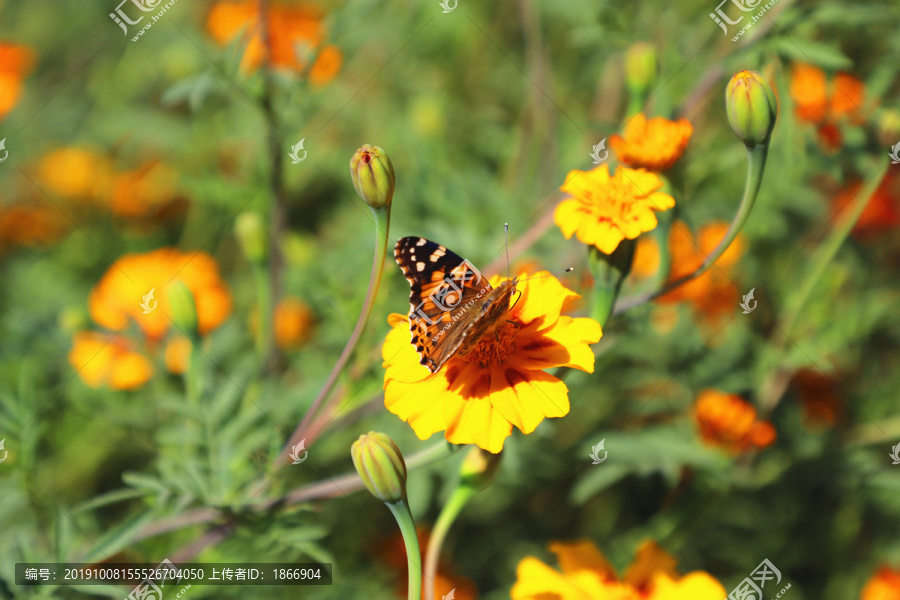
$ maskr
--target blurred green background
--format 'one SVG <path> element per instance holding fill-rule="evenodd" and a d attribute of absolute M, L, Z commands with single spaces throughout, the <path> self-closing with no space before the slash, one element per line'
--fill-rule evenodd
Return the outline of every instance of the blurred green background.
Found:
<path fill-rule="evenodd" d="M 658 48 L 661 70 L 644 113 L 691 120 L 695 132 L 670 181 L 677 208 L 659 221 L 678 218 L 694 229 L 733 218 L 743 188 L 745 151 L 728 126 L 722 93 L 730 75 L 744 67 L 761 71 L 778 91 L 779 112 L 762 191 L 743 233 L 743 253 L 728 275 L 741 295 L 754 287 L 760 309 L 743 316 L 736 302 L 713 323 L 688 304 L 640 306 L 617 316 L 604 328 L 595 373 L 567 376 L 571 413 L 506 440 L 500 474 L 464 511 L 444 546 L 452 571 L 473 581 L 483 599 L 508 598 L 517 563 L 528 554 L 549 560 L 545 545 L 555 539 L 591 538 L 619 570 L 631 563 L 638 542 L 653 538 L 679 560 L 679 571 L 707 570 L 729 591 L 766 557 L 791 581 L 791 599 L 854 599 L 879 565 L 900 566 L 900 468 L 887 456 L 900 439 L 896 220 L 900 191 L 886 185 L 867 230 L 856 229 L 822 271 L 782 351 L 784 318 L 836 226 L 836 198 L 853 183 L 882 177 L 897 131 L 900 5 L 895 2 L 783 1 L 735 43 L 709 18 L 714 2 L 470 2 L 444 14 L 437 0 L 351 1 L 276 4 L 300 9 L 318 33 L 292 49 L 311 60 L 327 46 L 339 49 L 339 64 L 316 83 L 304 69 L 241 69 L 241 40 L 220 44 L 210 18 L 216 2 L 180 0 L 134 43 L 109 17 L 115 2 L 0 1 L 0 43 L 24 47 L 31 58 L 1 52 L 0 135 L 9 154 L 0 168 L 0 432 L 9 456 L 0 466 L 0 598 L 126 597 L 125 587 L 26 588 L 13 585 L 15 562 L 159 562 L 165 557 L 208 562 L 332 562 L 334 587 L 191 587 L 190 598 L 392 598 L 402 577 L 378 557 L 397 527 L 388 511 L 365 492 L 256 509 L 302 486 L 352 472 L 348 446 L 370 429 L 389 433 L 407 456 L 430 446 L 383 406 L 381 351 L 389 313 L 406 313 L 409 287 L 390 258 L 372 319 L 338 387 L 341 408 L 303 465 L 280 470 L 261 494 L 256 486 L 317 393 L 354 327 L 367 287 L 374 231 L 370 209 L 355 195 L 346 164 L 361 143 L 377 144 L 389 152 L 397 177 L 390 237 L 422 234 L 482 266 L 503 258 L 503 224 L 509 222 L 511 246 L 550 211 L 568 171 L 591 168 L 590 147 L 621 129 L 626 106 L 623 55 L 637 41 Z M 131 391 L 88 386 L 68 360 L 76 332 L 103 330 L 88 313 L 91 291 L 120 256 L 170 247 L 211 254 L 234 301 L 225 321 L 201 340 L 210 393 L 202 407 L 186 403 L 183 378 L 167 372 L 162 342 L 150 343 L 133 324 L 121 333 L 154 365 L 150 381 Z M 299 341 L 266 372 L 257 368 L 253 321 L 259 289 L 234 233 L 235 218 L 248 212 L 267 216 L 279 192 L 285 208 L 281 294 L 300 300 L 312 316 Z M 775 426 L 778 441 L 760 452 L 735 456 L 702 442 L 691 414 L 694 399 L 707 387 L 742 395 Z M 840 145 L 824 144 L 822 126 L 797 117 L 790 76 L 798 63 L 853 76 L 865 86 L 860 119 L 836 121 Z M 554 271 L 576 267 L 560 280 L 579 293 L 589 293 L 585 249 L 552 226 L 512 261 Z M 409 498 L 417 523 L 432 524 L 453 484 L 463 451 L 409 474 Z M 761 388 L 774 372 L 785 393 L 770 414 L 764 410 Z M 610 457 L 604 466 L 592 466 L 587 453 L 603 438 Z M 292 165 L 286 152 L 302 138 L 308 156 Z M 820 376 L 818 389 L 796 383 L 798 371 Z M 637 279 L 627 281 L 624 295 L 649 288 Z M 225 523 L 224 534 L 204 546 L 204 536 Z M 81 148 L 81 162 L 53 153 Z M 831 419 L 810 416 L 823 403 Z"/>

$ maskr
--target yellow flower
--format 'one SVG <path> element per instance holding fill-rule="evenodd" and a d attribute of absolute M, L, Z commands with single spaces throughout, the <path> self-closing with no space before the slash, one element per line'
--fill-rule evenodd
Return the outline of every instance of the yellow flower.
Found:
<path fill-rule="evenodd" d="M 177 174 L 174 169 L 157 161 L 149 161 L 136 170 L 122 173 L 116 176 L 111 201 L 111 208 L 113 213 L 121 216 L 138 218 L 157 214 L 178 197 L 177 183 Z"/>
<path fill-rule="evenodd" d="M 74 336 L 73 346 L 68 356 L 70 364 L 77 370 L 80 377 L 87 385 L 96 388 L 105 386 L 117 390 L 130 390 L 140 387 L 149 380 L 153 372 L 153 368 L 149 360 L 141 354 L 134 351 L 128 341 L 120 336 L 97 332 L 83 331 Z"/>
<path fill-rule="evenodd" d="M 569 412 L 568 389 L 564 383 L 543 370 L 564 365 L 593 373 L 594 355 L 588 345 L 598 342 L 602 334 L 599 324 L 591 319 L 560 315 L 579 295 L 567 289 L 554 277 L 542 272 L 527 281 L 520 280 L 517 286 L 521 296 L 507 315 L 509 322 L 501 324 L 494 335 L 485 336 L 466 356 L 454 356 L 435 374 L 419 363 L 419 356 L 411 342 L 407 316 L 393 314 L 388 319 L 392 328 L 383 344 L 385 404 L 390 411 L 409 423 L 419 438 L 423 440 L 443 430 L 447 440 L 455 444 L 473 443 L 494 454 L 501 450 L 514 425 L 524 433 L 531 433 L 544 418 L 561 417 Z M 490 282 L 495 288 L 501 280 L 495 276 Z"/>
<path fill-rule="evenodd" d="M 570 171 L 561 190 L 573 196 L 561 202 L 555 211 L 554 220 L 568 240 L 574 233 L 581 242 L 594 246 L 603 253 L 611 254 L 623 239 L 636 239 L 641 233 L 653 230 L 659 224 L 654 211 L 662 211 L 673 207 L 675 203 L 673 197 L 658 191 L 664 184 L 656 174 L 640 169 L 617 168 L 615 175 L 610 176 L 608 166 L 603 164 L 588 172 L 576 170 Z"/>
<path fill-rule="evenodd" d="M 727 595 L 724 587 L 709 574 L 698 570 L 682 577 L 675 570 L 676 561 L 653 542 L 647 542 L 639 549 L 634 562 L 627 570 L 624 578 L 620 579 L 610 564 L 591 541 L 583 541 L 550 543 L 549 549 L 557 556 L 560 569 L 556 570 L 534 557 L 525 557 L 518 565 L 516 582 L 511 591 L 511 599 L 518 600 L 721 600 Z"/>
<path fill-rule="evenodd" d="M 861 593 L 860 600 L 900 600 L 900 570 L 893 570 L 886 567 L 881 567 L 872 577 L 867 583 Z"/>
<path fill-rule="evenodd" d="M 132 318 L 150 340 L 160 340 L 170 327 L 170 313 L 166 293 L 167 286 L 180 280 L 191 290 L 196 304 L 199 332 L 204 335 L 219 326 L 231 312 L 231 294 L 219 274 L 217 263 L 211 256 L 202 252 L 183 253 L 173 248 L 162 248 L 148 253 L 123 255 L 106 272 L 89 297 L 90 314 L 95 322 L 111 330 L 120 330 Z M 142 300 L 152 289 L 155 295 L 145 303 L 149 311 L 142 307 Z"/>
<path fill-rule="evenodd" d="M 114 176 L 114 169 L 108 158 L 90 149 L 78 147 L 62 147 L 51 151 L 42 158 L 38 167 L 39 176 L 48 190 L 68 198 L 103 203 L 107 202 L 110 194 L 110 182 Z"/>
<path fill-rule="evenodd" d="M 693 132 L 692 124 L 686 120 L 671 121 L 661 117 L 656 117 L 648 120 L 643 113 L 637 113 L 625 126 L 624 137 L 615 134 L 609 138 L 610 146 L 616 153 L 621 162 L 635 168 L 643 168 L 654 171 L 662 171 L 671 167 L 683 154 Z"/>
<path fill-rule="evenodd" d="M 177 335 L 167 342 L 164 353 L 164 359 L 167 370 L 171 373 L 180 375 L 186 372 L 189 365 L 192 344 L 189 338 L 183 335 Z"/>

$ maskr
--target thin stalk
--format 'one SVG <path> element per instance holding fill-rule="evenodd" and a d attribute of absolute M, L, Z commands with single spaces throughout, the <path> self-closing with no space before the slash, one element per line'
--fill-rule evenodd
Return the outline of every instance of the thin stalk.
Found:
<path fill-rule="evenodd" d="M 340 374 L 346 366 L 367 324 L 374 306 L 383 273 L 385 259 L 389 243 L 390 205 L 384 207 L 372 209 L 375 216 L 376 230 L 375 250 L 371 275 L 368 289 L 360 315 L 355 327 L 337 362 L 319 393 L 288 441 L 281 453 L 280 460 L 287 456 L 290 448 L 303 438 L 303 434 L 323 401 L 330 395 Z"/>
<path fill-rule="evenodd" d="M 667 294 L 702 275 L 713 266 L 729 247 L 744 226 L 752 211 L 763 179 L 768 151 L 768 145 L 760 145 L 748 149 L 748 162 L 744 193 L 737 212 L 724 238 L 707 258 L 694 272 L 666 284 L 656 291 L 625 299 L 616 306 L 613 314 L 619 314 L 629 309 L 646 303 Z"/>
<path fill-rule="evenodd" d="M 403 499 L 395 503 L 385 503 L 396 519 L 401 531 L 404 540 L 408 562 L 408 600 L 421 600 L 422 579 L 421 556 L 415 524 L 408 505 Z"/>
<path fill-rule="evenodd" d="M 272 288 L 269 273 L 264 263 L 255 262 L 252 267 L 257 296 L 258 329 L 256 339 L 258 359 L 261 371 L 266 368 L 268 357 L 268 351 L 272 344 L 272 337 L 274 333 L 274 306 L 272 300 Z"/>
<path fill-rule="evenodd" d="M 425 600 L 434 600 L 435 588 L 434 584 L 441 550 L 444 541 L 453 523 L 470 498 L 476 494 L 478 490 L 470 485 L 459 485 L 453 492 L 441 512 L 430 534 L 425 560 L 424 578 L 426 582 L 425 593 Z"/>

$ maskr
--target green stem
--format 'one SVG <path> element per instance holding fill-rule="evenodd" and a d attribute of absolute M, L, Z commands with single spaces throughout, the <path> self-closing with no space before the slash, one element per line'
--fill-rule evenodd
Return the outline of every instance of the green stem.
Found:
<path fill-rule="evenodd" d="M 829 237 L 819 249 L 811 264 L 812 265 L 799 287 L 799 291 L 790 301 L 783 320 L 777 328 L 783 337 L 779 343 L 774 345 L 769 359 L 763 363 L 766 376 L 760 388 L 760 402 L 765 411 L 771 411 L 777 404 L 786 386 L 785 370 L 776 367 L 781 363 L 800 315 L 820 280 L 840 249 L 888 172 L 884 159 L 882 177 L 872 177 L 868 184 L 857 194 L 849 208 L 848 214 L 832 231 Z"/>
<path fill-rule="evenodd" d="M 464 484 L 457 486 L 444 506 L 432 530 L 429 538 L 425 561 L 424 577 L 426 582 L 425 600 L 434 600 L 435 586 L 435 581 L 441 549 L 447 534 L 453 523 L 470 498 L 476 494 L 478 490 L 471 486 Z"/>
<path fill-rule="evenodd" d="M 406 501 L 401 500 L 395 503 L 385 503 L 393 514 L 400 528 L 405 545 L 408 562 L 408 600 L 420 600 L 422 581 L 421 555 L 414 521 Z"/>
<path fill-rule="evenodd" d="M 340 374 L 346 366 L 357 345 L 371 315 L 382 277 L 389 242 L 390 210 L 390 205 L 384 207 L 372 209 L 375 216 L 376 230 L 375 252 L 368 290 L 359 318 L 353 331 L 338 360 L 322 388 L 282 451 L 281 458 L 286 457 L 291 447 L 303 438 L 303 433 L 307 428 L 311 420 L 322 403 L 331 393 Z"/>
<path fill-rule="evenodd" d="M 627 298 L 616 306 L 613 314 L 619 314 L 633 307 L 644 304 L 662 296 L 695 279 L 709 270 L 725 252 L 743 228 L 752 211 L 763 179 L 768 151 L 768 145 L 759 145 L 748 149 L 748 162 L 744 193 L 737 212 L 724 238 L 702 264 L 693 272 L 676 280 L 670 282 L 657 291 L 644 294 L 631 298 Z"/>
<path fill-rule="evenodd" d="M 254 262 L 253 271 L 257 295 L 258 318 L 257 327 L 257 350 L 260 369 L 265 369 L 269 350 L 272 342 L 274 313 L 274 309 L 271 284 L 268 271 L 265 264 Z"/>
<path fill-rule="evenodd" d="M 612 314 L 613 308 L 624 281 L 630 272 L 637 244 L 636 240 L 626 240 L 622 241 L 612 253 L 608 255 L 601 252 L 594 246 L 589 246 L 589 265 L 594 281 L 594 296 L 591 317 L 605 327 Z"/>

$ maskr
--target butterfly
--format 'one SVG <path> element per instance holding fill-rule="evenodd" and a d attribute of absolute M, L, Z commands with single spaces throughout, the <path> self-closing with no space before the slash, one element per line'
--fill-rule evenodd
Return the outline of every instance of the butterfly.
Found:
<path fill-rule="evenodd" d="M 510 300 L 516 289 L 517 279 L 509 279 L 494 289 L 474 265 L 441 245 L 420 237 L 404 237 L 395 244 L 394 257 L 411 286 L 409 319 L 412 343 L 420 356 L 420 363 L 436 374 L 451 357 L 463 356 L 472 350 L 484 336 L 492 333 L 504 322 L 511 309 Z"/>

